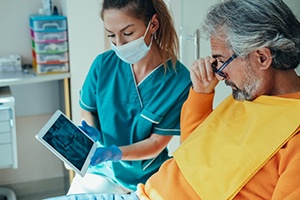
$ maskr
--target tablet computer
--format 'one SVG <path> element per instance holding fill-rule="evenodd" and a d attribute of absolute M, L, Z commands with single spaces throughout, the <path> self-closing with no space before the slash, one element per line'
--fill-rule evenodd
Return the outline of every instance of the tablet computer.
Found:
<path fill-rule="evenodd" d="M 85 174 L 90 163 L 92 157 L 96 149 L 97 145 L 93 140 L 69 119 L 65 115 L 64 113 L 59 110 L 57 110 L 42 128 L 36 136 L 36 138 L 59 158 L 64 162 L 68 164 L 75 172 L 79 174 L 83 177 Z"/>

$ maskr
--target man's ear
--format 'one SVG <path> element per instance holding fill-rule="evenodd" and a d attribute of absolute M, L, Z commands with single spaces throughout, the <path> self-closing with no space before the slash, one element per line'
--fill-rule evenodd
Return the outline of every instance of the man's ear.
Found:
<path fill-rule="evenodd" d="M 260 63 L 261 69 L 267 69 L 271 66 L 272 62 L 272 55 L 270 49 L 266 47 L 259 49 L 255 51 L 255 53 L 257 57 L 257 62 Z"/>

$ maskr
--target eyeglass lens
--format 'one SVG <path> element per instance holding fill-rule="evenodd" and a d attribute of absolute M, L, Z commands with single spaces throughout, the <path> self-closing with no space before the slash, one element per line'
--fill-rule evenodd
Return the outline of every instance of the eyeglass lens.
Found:
<path fill-rule="evenodd" d="M 237 56 L 236 54 L 233 54 L 229 59 L 222 64 L 220 68 L 217 68 L 218 64 L 218 63 L 217 59 L 216 61 L 212 63 L 211 67 L 212 67 L 213 72 L 224 78 L 227 78 L 226 74 L 222 71 L 228 64 L 234 60 Z"/>

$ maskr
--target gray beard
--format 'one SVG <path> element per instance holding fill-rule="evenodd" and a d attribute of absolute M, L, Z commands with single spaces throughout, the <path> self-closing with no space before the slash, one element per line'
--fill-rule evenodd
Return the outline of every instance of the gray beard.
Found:
<path fill-rule="evenodd" d="M 232 87 L 232 95 L 235 100 L 242 101 L 246 101 L 244 100 L 250 101 L 254 100 L 257 96 L 256 92 L 258 91 L 261 85 L 261 81 L 257 78 L 249 65 L 247 66 L 248 72 L 248 73 L 245 78 L 243 84 L 244 88 L 242 89 L 238 88 L 237 85 L 232 82 L 225 80 L 225 84 Z"/>

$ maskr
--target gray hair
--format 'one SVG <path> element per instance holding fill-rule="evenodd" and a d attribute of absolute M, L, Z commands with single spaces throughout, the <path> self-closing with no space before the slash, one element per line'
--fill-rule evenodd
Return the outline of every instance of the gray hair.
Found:
<path fill-rule="evenodd" d="M 295 68 L 297 67 L 300 61 L 300 23 L 286 4 L 281 0 L 227 0 L 212 7 L 209 11 L 204 22 L 203 31 L 210 37 L 212 36 L 221 38 L 225 37 L 228 47 L 235 52 L 238 56 L 246 58 L 250 53 L 260 48 L 266 47 L 270 49 L 272 54 L 273 60 L 272 66 L 277 69 L 281 69 L 285 70 Z"/>

